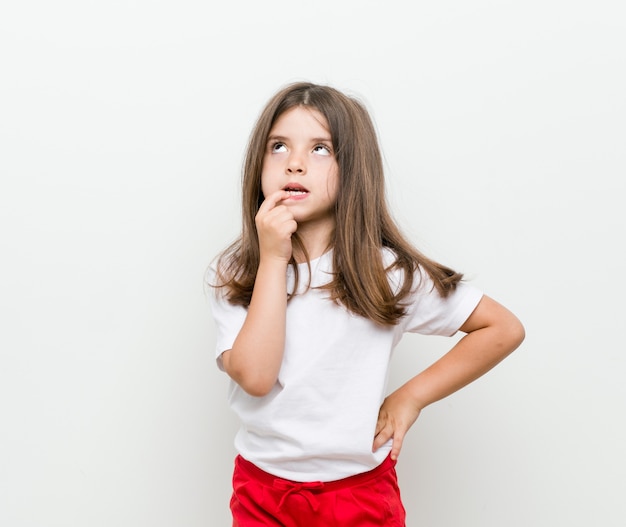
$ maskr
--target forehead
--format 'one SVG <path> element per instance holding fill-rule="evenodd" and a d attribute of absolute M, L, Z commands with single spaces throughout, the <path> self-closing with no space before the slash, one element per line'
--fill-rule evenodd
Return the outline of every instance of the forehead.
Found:
<path fill-rule="evenodd" d="M 326 119 L 319 111 L 314 108 L 301 106 L 296 106 L 281 114 L 275 122 L 270 131 L 270 135 L 307 135 L 312 134 L 316 136 L 325 135 L 330 138 L 330 131 L 328 123 Z"/>

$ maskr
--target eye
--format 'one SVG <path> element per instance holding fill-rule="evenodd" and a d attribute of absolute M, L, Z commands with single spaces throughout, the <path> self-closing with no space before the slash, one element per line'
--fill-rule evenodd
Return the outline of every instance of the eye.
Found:
<path fill-rule="evenodd" d="M 276 142 L 271 145 L 271 152 L 274 153 L 279 153 L 284 152 L 286 151 L 286 147 L 284 143 L 280 142 Z"/>
<path fill-rule="evenodd" d="M 330 147 L 327 146 L 323 144 L 319 144 L 314 147 L 313 151 L 317 154 L 328 156 L 333 154 L 332 153 Z"/>

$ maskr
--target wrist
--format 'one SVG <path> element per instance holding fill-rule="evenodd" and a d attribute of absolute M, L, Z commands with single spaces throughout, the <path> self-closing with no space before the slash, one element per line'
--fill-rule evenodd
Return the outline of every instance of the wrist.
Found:
<path fill-rule="evenodd" d="M 418 375 L 400 387 L 397 391 L 401 393 L 402 398 L 416 410 L 421 411 L 434 401 L 429 400 L 428 394 L 423 391 L 425 387 L 418 379 Z"/>
<path fill-rule="evenodd" d="M 271 255 L 267 255 L 261 254 L 259 262 L 259 269 L 263 268 L 279 270 L 286 271 L 290 258 L 285 259 L 284 257 Z"/>

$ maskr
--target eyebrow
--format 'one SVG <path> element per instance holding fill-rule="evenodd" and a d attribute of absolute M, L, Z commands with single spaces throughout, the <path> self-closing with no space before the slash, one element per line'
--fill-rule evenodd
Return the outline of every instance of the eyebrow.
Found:
<path fill-rule="evenodd" d="M 332 138 L 329 136 L 326 136 L 322 137 L 315 137 L 310 140 L 313 143 L 325 142 L 332 143 Z M 272 135 L 268 136 L 268 142 L 273 141 L 279 141 L 283 142 L 288 141 L 288 138 L 284 136 L 275 135 Z"/>

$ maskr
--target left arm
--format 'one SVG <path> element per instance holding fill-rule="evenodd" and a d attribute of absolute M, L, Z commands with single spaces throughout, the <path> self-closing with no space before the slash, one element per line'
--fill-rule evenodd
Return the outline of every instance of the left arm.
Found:
<path fill-rule="evenodd" d="M 446 397 L 480 377 L 495 366 L 518 347 L 524 339 L 525 333 L 521 322 L 507 309 L 489 297 L 483 296 L 478 305 L 460 329 L 466 334 L 451 350 L 430 366 L 389 395 L 382 404 L 379 414 L 373 447 L 375 451 L 393 437 L 391 457 L 396 460 L 401 449 L 403 440 L 408 430 L 417 419 L 422 409 L 429 405 Z"/>

